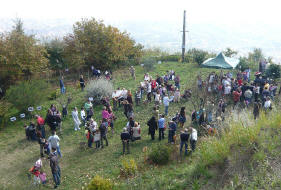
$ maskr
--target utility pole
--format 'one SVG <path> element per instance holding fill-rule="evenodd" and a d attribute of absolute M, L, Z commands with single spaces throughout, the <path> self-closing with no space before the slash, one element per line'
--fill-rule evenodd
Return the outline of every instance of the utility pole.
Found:
<path fill-rule="evenodd" d="M 185 28 L 185 20 L 186 12 L 184 9 L 183 23 L 183 29 L 182 33 L 183 31 L 182 44 L 182 63 L 184 63 L 184 59 L 185 49 L 185 31 L 186 33 Z"/>

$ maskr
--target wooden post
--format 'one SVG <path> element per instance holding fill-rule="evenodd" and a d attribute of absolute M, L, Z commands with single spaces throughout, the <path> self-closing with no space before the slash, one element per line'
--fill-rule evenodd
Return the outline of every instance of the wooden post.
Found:
<path fill-rule="evenodd" d="M 183 30 L 182 45 L 182 63 L 184 63 L 184 59 L 185 49 L 185 31 L 186 33 L 185 28 L 185 18 L 186 12 L 184 9 L 183 23 Z"/>

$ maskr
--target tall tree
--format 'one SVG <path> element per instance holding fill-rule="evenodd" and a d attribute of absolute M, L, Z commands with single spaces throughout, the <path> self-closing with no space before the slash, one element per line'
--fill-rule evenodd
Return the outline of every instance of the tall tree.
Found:
<path fill-rule="evenodd" d="M 46 57 L 47 52 L 43 46 L 39 44 L 33 35 L 28 35 L 24 33 L 22 24 L 21 20 L 16 20 L 12 31 L 8 33 L 4 34 L 0 34 L 0 80 L 4 87 L 5 88 L 12 83 L 17 79 L 24 77 L 30 77 L 34 72 L 41 71 L 46 67 L 48 61 Z"/>
<path fill-rule="evenodd" d="M 65 51 L 65 56 L 74 66 L 86 64 L 87 65 L 93 65 L 103 69 L 108 68 L 112 68 L 116 67 L 125 63 L 130 59 L 138 59 L 141 54 L 140 53 L 142 46 L 136 44 L 134 40 L 130 38 L 128 33 L 119 31 L 116 27 L 110 26 L 106 26 L 102 21 L 98 21 L 94 19 L 83 19 L 79 22 L 76 22 L 73 28 L 73 34 L 68 35 L 64 39 L 66 44 Z"/>
<path fill-rule="evenodd" d="M 227 57 L 232 57 L 236 55 L 237 55 L 238 52 L 234 50 L 232 50 L 232 49 L 228 47 L 224 52 L 223 50 L 224 55 Z"/>

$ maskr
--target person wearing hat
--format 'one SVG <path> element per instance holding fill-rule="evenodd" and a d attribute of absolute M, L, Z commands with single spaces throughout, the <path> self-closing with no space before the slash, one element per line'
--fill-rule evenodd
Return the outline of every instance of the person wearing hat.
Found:
<path fill-rule="evenodd" d="M 197 140 L 197 130 L 191 127 L 189 128 L 190 136 L 190 143 L 192 151 L 195 151 Z"/>
<path fill-rule="evenodd" d="M 173 144 L 175 143 L 174 138 L 176 131 L 177 126 L 175 121 L 174 120 L 170 120 L 168 124 L 169 124 L 168 139 L 168 143 L 172 143 Z"/>
<path fill-rule="evenodd" d="M 188 142 L 190 135 L 188 132 L 188 129 L 186 128 L 185 127 L 184 131 L 181 131 L 180 138 L 181 142 L 180 143 L 180 156 L 182 153 L 182 149 L 184 145 L 185 147 L 185 155 L 187 155 L 188 151 Z"/>
<path fill-rule="evenodd" d="M 126 127 L 125 128 L 124 126 L 123 131 L 120 136 L 121 138 L 123 149 L 123 154 L 125 154 L 125 151 L 127 145 L 127 151 L 128 155 L 130 153 L 129 149 L 129 145 L 130 135 Z"/>

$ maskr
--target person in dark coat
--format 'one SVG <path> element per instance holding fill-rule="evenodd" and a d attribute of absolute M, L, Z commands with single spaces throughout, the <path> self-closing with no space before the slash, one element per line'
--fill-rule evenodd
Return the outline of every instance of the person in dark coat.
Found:
<path fill-rule="evenodd" d="M 185 130 L 181 132 L 180 137 L 181 142 L 180 143 L 180 156 L 182 153 L 182 149 L 184 145 L 185 147 L 185 155 L 187 155 L 188 151 L 188 142 L 190 135 L 188 132 L 188 129 L 185 129 Z"/>
<path fill-rule="evenodd" d="M 99 128 L 101 135 L 101 148 L 105 147 L 103 146 L 103 142 L 105 139 L 106 143 L 106 146 L 108 146 L 107 132 L 108 124 L 107 120 L 104 118 L 103 119 Z"/>
<path fill-rule="evenodd" d="M 60 177 L 61 177 L 60 173 L 59 160 L 57 155 L 56 148 L 52 148 L 52 154 L 51 152 L 49 157 L 50 159 L 50 166 L 53 177 L 54 182 L 55 184 L 54 188 L 57 188 L 60 184 Z"/>
<path fill-rule="evenodd" d="M 256 120 L 258 118 L 261 106 L 262 105 L 258 102 L 260 101 L 256 102 L 254 102 L 254 107 L 253 111 L 254 119 Z"/>
<path fill-rule="evenodd" d="M 158 126 L 155 116 L 151 116 L 153 117 L 147 122 L 147 124 L 149 127 L 148 134 L 152 135 L 151 136 L 151 140 L 154 140 L 155 138 L 155 132 L 158 128 Z"/>
<path fill-rule="evenodd" d="M 122 143 L 123 149 L 123 154 L 125 154 L 125 151 L 127 145 L 127 151 L 128 155 L 130 153 L 129 146 L 130 135 L 129 132 L 128 132 L 126 127 L 122 129 L 124 130 L 123 131 L 120 136 L 121 136 Z"/>
<path fill-rule="evenodd" d="M 84 90 L 85 86 L 85 80 L 83 79 L 83 75 L 81 75 L 79 81 L 80 81 L 80 85 L 82 92 Z"/>

